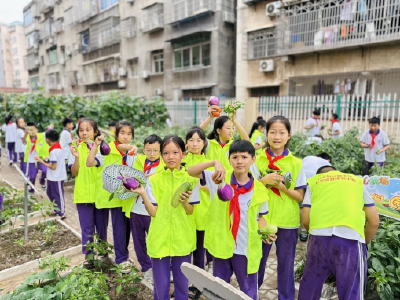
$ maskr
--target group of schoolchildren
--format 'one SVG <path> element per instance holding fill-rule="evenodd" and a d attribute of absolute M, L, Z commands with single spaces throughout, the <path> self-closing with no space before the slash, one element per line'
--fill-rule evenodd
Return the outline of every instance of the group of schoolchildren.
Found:
<path fill-rule="evenodd" d="M 183 262 L 192 263 L 202 269 L 212 265 L 214 275 L 229 283 L 231 276 L 235 274 L 241 291 L 253 299 L 258 299 L 258 291 L 263 283 L 267 259 L 274 242 L 277 256 L 278 296 L 280 300 L 295 299 L 294 266 L 300 220 L 300 203 L 304 200 L 307 204 L 302 218 L 305 227 L 311 232 L 306 264 L 298 299 L 320 299 L 323 281 L 331 274 L 347 274 L 338 287 L 338 295 L 352 295 L 340 299 L 363 299 L 366 244 L 374 237 L 379 219 L 370 197 L 356 176 L 339 173 L 324 158 L 308 157 L 307 167 L 289 151 L 291 124 L 284 116 L 276 116 L 268 120 L 258 120 L 249 136 L 234 115 L 232 119 L 222 116 L 215 119 L 212 132 L 206 137 L 204 130 L 211 124 L 216 106 L 208 106 L 209 117 L 199 126 L 189 129 L 184 140 L 174 134 L 163 139 L 156 135 L 150 135 L 145 140 L 142 155 L 134 144 L 134 128 L 129 121 L 121 121 L 115 124 L 115 140 L 109 143 L 111 153 L 105 157 L 97 150 L 104 140 L 96 121 L 81 117 L 75 129 L 80 140 L 74 145 L 71 137 L 72 122 L 64 122 L 64 137 L 51 129 L 40 135 L 33 124 L 28 124 L 29 130 L 22 139 L 26 141 L 25 162 L 30 163 L 29 156 L 43 154 L 47 143 L 49 162 L 39 158 L 37 162 L 47 168 L 48 187 L 50 200 L 54 200 L 60 208 L 60 215 L 65 216 L 64 203 L 56 199 L 56 184 L 59 188 L 65 178 L 55 176 L 57 172 L 65 174 L 66 160 L 70 165 L 72 174 L 75 178 L 74 199 L 78 212 L 82 236 L 82 250 L 86 259 L 91 250 L 84 245 L 97 233 L 101 239 L 106 240 L 110 210 L 116 262 L 128 273 L 134 264 L 129 258 L 128 244 L 132 233 L 136 255 L 145 279 L 154 282 L 154 300 L 180 299 L 199 299 L 200 293 L 194 286 L 190 287 L 180 268 Z M 130 191 L 139 195 L 129 200 L 110 199 L 110 193 L 103 189 L 101 173 L 104 167 L 113 164 L 125 165 L 142 171 L 148 179 L 147 184 Z M 386 143 L 383 132 L 372 128 L 370 135 L 362 138 L 365 148 L 375 149 Z M 178 188 L 185 182 L 192 183 L 193 190 L 180 195 L 178 208 L 171 207 L 171 199 Z M 224 183 L 231 185 L 235 194 L 230 201 L 218 200 L 217 191 Z M 257 230 L 268 224 L 277 225 L 278 232 L 262 240 Z M 283 174 L 291 172 L 290 189 L 285 187 Z M 93 261 L 84 259 L 83 268 L 93 268 Z M 241 140 L 233 141 L 234 129 L 239 133 Z M 175 292 L 169 296 L 170 284 L 173 280 Z M 321 263 L 331 259 L 335 259 L 328 266 Z M 350 199 L 346 191 L 355 188 Z M 88 144 L 92 140 L 95 144 L 90 150 Z M 331 247 L 336 247 L 340 253 L 332 252 Z M 334 182 L 325 176 L 334 176 Z M 261 176 L 266 170 L 274 170 Z M 364 231 L 365 217 L 368 222 Z M 334 183 L 336 187 L 327 186 Z M 51 170 L 54 176 L 49 176 Z"/>

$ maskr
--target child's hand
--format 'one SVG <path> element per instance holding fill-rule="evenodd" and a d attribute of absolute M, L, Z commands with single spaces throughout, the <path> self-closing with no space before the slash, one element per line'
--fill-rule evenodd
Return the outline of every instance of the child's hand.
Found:
<path fill-rule="evenodd" d="M 226 171 L 225 170 L 223 166 L 219 161 L 215 161 L 215 171 L 212 177 L 214 182 L 222 182 L 225 178 Z"/>
<path fill-rule="evenodd" d="M 129 149 L 128 155 L 132 156 L 136 156 L 138 152 L 138 148 L 134 145 L 133 144 L 130 150 Z"/>
<path fill-rule="evenodd" d="M 271 234 L 273 235 L 268 235 L 268 239 L 263 239 L 263 241 L 262 239 L 263 243 L 271 245 L 272 244 L 276 241 L 277 237 L 275 234 Z"/>
<path fill-rule="evenodd" d="M 283 180 L 283 177 L 280 175 L 276 173 L 271 173 L 269 174 L 268 174 L 262 178 L 261 177 L 260 181 L 263 185 L 278 186 L 280 182 L 281 184 Z"/>
<path fill-rule="evenodd" d="M 74 157 L 79 158 L 79 153 L 76 148 L 76 147 L 71 144 L 69 145 L 70 149 L 71 152 Z"/>
<path fill-rule="evenodd" d="M 96 138 L 94 142 L 96 145 L 97 146 L 101 146 L 99 145 L 103 142 L 101 141 L 104 141 L 104 135 L 103 135 L 96 137 Z"/>
<path fill-rule="evenodd" d="M 285 186 L 281 181 L 279 184 L 275 185 L 276 188 L 281 191 L 287 190 Z"/>
<path fill-rule="evenodd" d="M 183 204 L 189 201 L 191 194 L 192 196 L 192 191 L 187 191 L 189 192 L 183 193 L 179 196 L 181 196 L 181 199 L 178 200 Z"/>
<path fill-rule="evenodd" d="M 139 185 L 136 189 L 129 189 L 129 190 L 124 187 L 124 189 L 131 192 L 136 193 L 142 196 L 145 192 L 145 191 L 144 187 L 140 184 Z"/>
<path fill-rule="evenodd" d="M 209 106 L 208 107 L 208 112 L 209 116 L 213 117 L 212 113 L 215 112 L 219 111 L 218 110 L 218 106 L 216 105 L 211 105 Z"/>
<path fill-rule="evenodd" d="M 376 154 L 379 154 L 383 152 L 381 149 L 378 149 L 376 152 Z M 372 149 L 372 148 L 371 147 L 371 149 Z"/>

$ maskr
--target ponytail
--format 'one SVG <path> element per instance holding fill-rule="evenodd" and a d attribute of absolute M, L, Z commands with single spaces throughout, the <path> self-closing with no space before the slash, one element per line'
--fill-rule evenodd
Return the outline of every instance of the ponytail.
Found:
<path fill-rule="evenodd" d="M 258 122 L 254 122 L 252 126 L 251 130 L 249 134 L 249 135 L 250 140 L 255 130 L 258 129 Z"/>
<path fill-rule="evenodd" d="M 226 122 L 230 120 L 228 116 L 220 116 L 215 120 L 214 127 L 213 131 L 206 137 L 211 140 L 212 139 L 219 140 L 219 136 L 217 132 L 217 129 L 222 129 L 222 128 Z"/>
<path fill-rule="evenodd" d="M 213 130 L 209 135 L 208 133 L 207 139 L 211 140 L 212 139 L 218 140 L 219 138 L 218 134 L 214 128 Z"/>

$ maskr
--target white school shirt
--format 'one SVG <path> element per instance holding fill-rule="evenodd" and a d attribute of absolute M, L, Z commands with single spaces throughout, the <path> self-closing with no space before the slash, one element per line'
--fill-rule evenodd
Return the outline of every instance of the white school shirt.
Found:
<path fill-rule="evenodd" d="M 262 143 L 262 137 L 260 136 L 258 136 L 255 141 L 256 146 L 257 145 L 261 145 Z"/>
<path fill-rule="evenodd" d="M 67 178 L 64 153 L 62 149 L 54 149 L 50 151 L 49 160 L 51 164 L 56 163 L 57 163 L 56 169 L 54 170 L 47 168 L 47 179 L 50 181 L 65 181 Z"/>
<path fill-rule="evenodd" d="M 17 131 L 17 137 L 15 147 L 15 152 L 18 153 L 25 152 L 26 148 L 26 144 L 23 144 L 22 139 L 24 137 L 25 133 L 23 129 L 18 128 Z"/>
<path fill-rule="evenodd" d="M 248 252 L 248 209 L 253 195 L 254 187 L 249 193 L 243 194 L 238 197 L 240 208 L 240 218 L 239 227 L 237 235 L 236 242 L 234 249 L 234 254 L 243 255 L 247 256 Z M 205 170 L 203 173 L 203 180 L 202 182 L 206 184 L 210 192 L 211 200 L 212 201 L 214 200 L 218 187 L 211 178 L 214 173 L 214 171 Z M 266 215 L 269 211 L 268 202 L 263 202 L 260 206 L 256 221 L 258 221 L 259 215 Z M 253 180 L 256 180 L 255 176 L 253 174 Z M 218 198 L 216 201 L 220 201 Z"/>
<path fill-rule="evenodd" d="M 2 136 L 2 134 L 0 130 L 0 139 Z M 0 149 L 2 149 L 1 142 L 0 143 Z"/>
<path fill-rule="evenodd" d="M 4 124 L 2 127 L 2 129 L 5 133 L 5 142 L 8 143 L 16 142 L 17 138 L 17 128 L 16 123 L 11 123 L 13 124 Z"/>
<path fill-rule="evenodd" d="M 339 134 L 331 135 L 332 139 L 336 139 L 342 137 L 343 137 L 343 131 L 341 126 L 339 122 L 334 122 L 336 123 L 332 124 L 332 133 L 336 132 L 338 129 L 340 132 Z"/>
<path fill-rule="evenodd" d="M 318 120 L 318 123 L 317 120 L 313 118 L 309 118 L 306 122 L 306 126 L 310 126 L 314 124 L 314 127 L 310 129 L 307 130 L 307 137 L 313 137 L 320 134 L 321 124 L 321 120 Z"/>
<path fill-rule="evenodd" d="M 36 163 L 36 160 L 34 158 L 39 156 L 37 150 L 36 152 L 36 148 L 35 146 L 35 151 L 34 149 L 31 154 L 31 151 L 34 145 L 35 144 L 31 143 L 31 146 L 28 153 L 28 157 L 27 162 L 30 163 Z M 43 143 L 45 143 L 46 137 L 45 138 L 45 133 L 43 133 L 43 141 L 44 139 Z"/>
<path fill-rule="evenodd" d="M 385 151 L 378 154 L 375 153 L 379 149 L 383 149 L 385 146 L 390 144 L 390 141 L 386 133 L 381 130 L 378 131 L 380 132 L 376 135 L 375 140 L 375 144 L 373 149 L 368 148 L 364 148 L 365 160 L 366 161 L 371 163 L 376 162 L 382 162 L 386 161 Z M 365 131 L 361 138 L 361 142 L 362 142 L 370 146 L 372 142 L 372 138 L 369 132 L 369 130 L 368 130 L 366 131 Z"/>
<path fill-rule="evenodd" d="M 347 226 L 332 226 L 334 227 L 322 228 L 317 228 L 310 230 L 310 234 L 318 236 L 330 236 L 334 235 L 346 239 L 355 240 L 361 243 L 365 243 L 365 241 L 357 231 Z M 364 188 L 363 196 L 364 202 L 364 207 L 374 206 L 374 201 L 365 186 Z M 311 190 L 308 186 L 304 198 L 303 203 L 303 207 L 312 207 L 311 198 L 312 195 Z"/>
<path fill-rule="evenodd" d="M 67 160 L 67 159 L 70 160 L 70 156 L 72 156 L 72 154 L 69 148 L 69 146 L 72 142 L 72 139 L 71 132 L 66 129 L 63 129 L 60 136 L 60 145 L 64 154 L 64 159 Z"/>
<path fill-rule="evenodd" d="M 302 170 L 307 180 L 316 175 L 318 169 L 324 166 L 331 166 L 331 164 L 326 160 L 316 156 L 308 156 L 303 159 L 302 164 Z"/>

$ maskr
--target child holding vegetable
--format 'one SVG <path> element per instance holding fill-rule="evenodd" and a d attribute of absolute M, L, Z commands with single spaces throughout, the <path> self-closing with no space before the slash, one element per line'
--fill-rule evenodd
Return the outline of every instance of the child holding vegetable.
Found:
<path fill-rule="evenodd" d="M 137 193 L 142 197 L 146 209 L 152 218 L 147 241 L 147 251 L 152 261 L 154 281 L 154 300 L 161 300 L 169 299 L 170 277 L 170 268 L 172 268 L 174 286 L 175 290 L 171 298 L 182 300 L 188 300 L 188 280 L 183 274 L 180 267 L 183 262 L 191 263 L 191 254 L 196 248 L 196 232 L 195 221 L 193 217 L 193 205 L 200 203 L 199 187 L 198 180 L 189 176 L 185 169 L 180 166 L 185 154 L 185 143 L 179 136 L 168 136 L 162 141 L 161 148 L 162 158 L 166 166 L 164 170 L 155 174 L 150 177 L 145 189 L 141 186 L 131 191 Z"/>
<path fill-rule="evenodd" d="M 128 248 L 130 237 L 130 230 L 129 221 L 122 210 L 123 201 L 118 198 L 115 198 L 110 201 L 110 194 L 107 190 L 103 189 L 103 181 L 101 176 L 98 176 L 95 200 L 96 209 L 110 209 L 113 233 L 115 257 L 115 262 L 123 268 L 123 273 L 129 273 L 131 269 L 132 265 L 129 260 L 129 253 Z M 129 144 L 134 137 L 134 129 L 130 122 L 126 121 L 121 121 L 116 124 L 115 132 L 116 140 L 111 142 L 107 145 L 104 140 L 104 135 L 96 137 L 94 147 L 91 149 L 86 162 L 86 167 L 90 168 L 93 167 L 101 168 L 113 164 L 127 165 L 125 153 L 118 149 L 118 144 Z M 134 153 L 137 150 L 135 146 Z M 100 147 L 100 151 L 98 151 L 98 147 Z"/>
<path fill-rule="evenodd" d="M 250 167 L 255 161 L 255 149 L 249 141 L 240 140 L 232 143 L 229 149 L 229 161 L 233 169 L 225 173 L 225 169 L 219 161 L 204 162 L 190 167 L 188 171 L 190 175 L 201 179 L 201 184 L 207 184 L 210 191 L 211 203 L 208 214 L 205 235 L 205 246 L 214 258 L 213 275 L 222 279 L 229 283 L 231 276 L 235 273 L 240 289 L 252 299 L 258 299 L 257 273 L 262 255 L 262 242 L 257 230 L 267 225 L 265 217 L 268 213 L 268 193 L 264 186 L 256 180 L 249 171 Z M 267 234 L 270 241 L 265 236 L 264 243 L 270 244 L 275 240 L 275 236 Z M 211 167 L 216 167 L 214 172 L 205 170 Z M 215 198 L 217 193 L 219 199 Z"/>
<path fill-rule="evenodd" d="M 276 247 L 276 251 L 278 262 L 278 287 L 279 299 L 286 300 L 293 300 L 295 295 L 294 274 L 294 265 L 295 253 L 298 236 L 298 229 L 300 225 L 299 208 L 299 203 L 303 200 L 304 190 L 307 185 L 306 178 L 302 170 L 302 160 L 294 157 L 288 149 L 291 136 L 291 126 L 289 120 L 282 116 L 275 116 L 268 120 L 266 125 L 268 146 L 257 158 L 256 163 L 257 170 L 251 170 L 256 178 L 260 177 L 260 182 L 268 189 L 270 213 L 266 219 L 268 223 L 278 226 Z M 263 254 L 258 275 L 258 285 L 259 287 L 263 284 L 266 262 L 272 246 L 267 244 L 263 246 Z M 283 174 L 289 181 L 286 186 L 283 182 L 284 179 Z M 287 172 L 291 172 L 292 181 L 288 178 Z"/>
<path fill-rule="evenodd" d="M 33 185 L 35 185 L 36 177 L 40 169 L 42 173 L 40 179 L 40 184 L 45 191 L 46 187 L 45 183 L 46 177 L 47 167 L 43 164 L 36 161 L 39 157 L 45 160 L 49 157 L 49 147 L 46 142 L 45 133 L 38 133 L 35 123 L 28 123 L 27 126 L 24 137 L 22 139 L 23 143 L 26 144 L 26 149 L 24 159 L 26 165 L 26 169 L 25 173 Z M 33 194 L 34 190 L 30 188 L 29 192 Z"/>
<path fill-rule="evenodd" d="M 64 155 L 66 163 L 66 169 L 68 172 L 68 167 L 72 159 L 72 155 L 70 151 L 69 146 L 73 141 L 72 129 L 74 128 L 74 124 L 72 119 L 67 117 L 65 118 L 64 118 L 62 123 L 63 123 L 64 128 L 60 135 L 60 144 L 62 148 Z"/>
<path fill-rule="evenodd" d="M 91 253 L 86 247 L 86 242 L 93 243 L 93 234 L 97 233 L 102 240 L 107 241 L 107 230 L 109 215 L 109 209 L 98 209 L 95 205 L 96 194 L 99 192 L 97 184 L 99 176 L 101 176 L 100 171 L 96 168 L 87 168 L 86 163 L 90 150 L 93 146 L 93 140 L 100 135 L 97 123 L 93 120 L 88 118 L 83 118 L 80 122 L 77 129 L 77 133 L 81 141 L 79 143 L 77 147 L 73 144 L 70 145 L 71 152 L 75 159 L 70 171 L 75 177 L 74 203 L 76 203 L 82 235 L 82 251 L 85 256 L 83 267 L 88 268 L 93 268 L 93 261 L 87 260 L 87 256 Z"/>
<path fill-rule="evenodd" d="M 252 143 L 255 148 L 256 152 L 256 156 L 257 156 L 262 153 L 262 150 L 266 144 L 264 141 L 264 132 L 266 129 L 266 121 L 262 119 L 254 123 L 252 127 L 249 135 L 251 143 Z"/>
<path fill-rule="evenodd" d="M 16 119 L 17 130 L 15 146 L 15 151 L 20 161 L 20 168 L 23 173 L 25 173 L 25 164 L 24 159 L 26 148 L 26 144 L 23 143 L 23 139 L 25 135 L 25 123 L 24 119 L 20 117 Z"/>
<path fill-rule="evenodd" d="M 369 120 L 369 125 L 370 129 L 364 132 L 361 138 L 361 145 L 364 149 L 365 159 L 365 175 L 369 175 L 370 170 L 376 162 L 382 169 L 386 160 L 385 153 L 390 147 L 390 141 L 386 133 L 380 130 L 380 118 L 374 117 Z"/>

